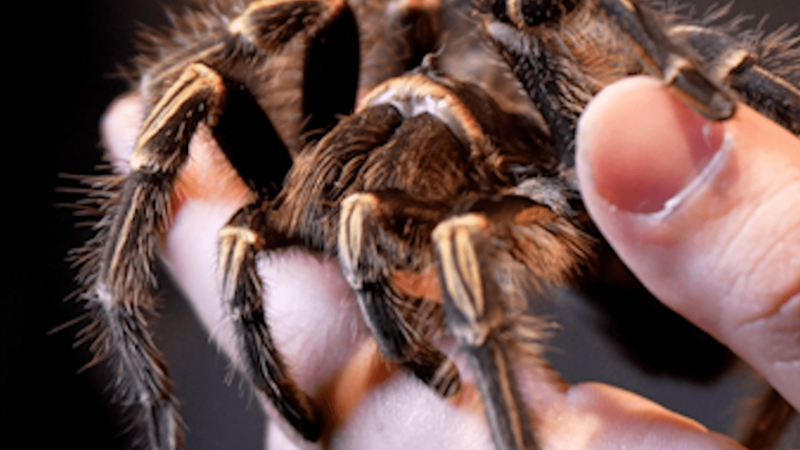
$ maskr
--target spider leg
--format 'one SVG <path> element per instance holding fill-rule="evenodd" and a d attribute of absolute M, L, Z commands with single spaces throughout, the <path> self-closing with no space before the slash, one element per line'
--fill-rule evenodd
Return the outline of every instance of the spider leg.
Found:
<path fill-rule="evenodd" d="M 205 122 L 211 126 L 215 125 L 225 98 L 226 90 L 220 76 L 203 64 L 193 64 L 186 68 L 178 79 L 155 106 L 144 122 L 133 154 L 130 160 L 131 172 L 122 185 L 120 198 L 103 252 L 100 279 L 105 281 L 115 298 L 123 299 L 132 294 L 134 298 L 147 295 L 142 282 L 155 283 L 152 266 L 158 237 L 152 231 L 164 232 L 171 209 L 171 198 L 174 181 L 188 154 L 189 141 L 200 123 Z"/>
<path fill-rule="evenodd" d="M 517 5 L 511 1 L 497 0 L 486 2 L 483 27 L 488 37 L 511 68 L 514 74 L 542 115 L 550 130 L 554 146 L 564 167 L 569 168 L 574 166 L 574 136 L 582 106 L 590 97 L 588 93 L 581 96 L 567 92 L 563 82 L 556 75 L 561 61 L 557 54 L 548 48 L 545 42 L 532 33 L 535 28 L 518 29 L 508 16 L 507 8 Z"/>
<path fill-rule="evenodd" d="M 709 75 L 696 54 L 692 50 L 678 45 L 668 34 L 668 29 L 659 22 L 657 14 L 649 8 L 634 1 L 624 0 L 597 0 L 600 7 L 630 39 L 639 52 L 640 59 L 649 73 L 663 80 L 667 86 L 698 113 L 712 120 L 726 120 L 735 113 L 735 98 L 726 91 L 714 78 Z"/>
<path fill-rule="evenodd" d="M 795 134 L 800 134 L 800 87 L 773 73 L 760 64 L 758 55 L 721 31 L 703 27 L 684 24 L 662 25 L 654 11 L 636 2 L 624 0 L 598 0 L 599 5 L 639 48 L 641 58 L 647 70 L 660 78 L 685 102 L 699 113 L 712 120 L 726 120 L 733 115 L 737 98 L 725 89 L 729 87 L 739 94 L 742 100 L 777 122 Z"/>
<path fill-rule="evenodd" d="M 328 131 L 340 120 L 341 116 L 352 112 L 356 100 L 360 66 L 359 31 L 354 14 L 346 2 L 341 0 L 319 0 L 312 2 L 297 0 L 290 0 L 286 2 L 293 5 L 286 12 L 279 7 L 274 7 L 279 13 L 276 20 L 278 24 L 296 16 L 300 17 L 300 23 L 307 28 L 303 31 L 309 38 L 303 57 L 302 113 L 304 124 L 302 131 L 306 132 L 306 136 L 301 136 L 303 143 L 310 143 Z M 271 0 L 265 3 L 281 3 L 280 0 Z"/>
<path fill-rule="evenodd" d="M 547 207 L 522 197 L 506 196 L 484 199 L 473 203 L 462 213 L 440 223 L 433 232 L 433 239 L 439 261 L 447 325 L 451 332 L 458 338 L 460 349 L 466 354 L 484 401 L 485 409 L 496 447 L 503 450 L 539 449 L 535 417 L 522 400 L 513 366 L 528 357 L 537 366 L 549 370 L 542 356 L 541 342 L 549 335 L 549 324 L 532 314 L 536 301 L 546 299 L 553 287 L 561 286 L 573 279 L 589 257 L 592 239 L 569 221 Z"/>
<path fill-rule="evenodd" d="M 175 401 L 165 363 L 150 334 L 148 323 L 157 306 L 150 289 L 156 284 L 154 262 L 160 235 L 165 232 L 171 208 L 171 199 L 176 173 L 186 158 L 189 140 L 200 122 L 213 124 L 226 95 L 219 76 L 202 64 L 194 64 L 187 67 L 146 118 L 131 160 L 132 171 L 122 183 L 117 194 L 106 207 L 106 215 L 100 223 L 98 234 L 90 244 L 93 249 L 83 270 L 89 274 L 85 281 L 89 287 L 85 296 L 91 304 L 100 305 L 95 331 L 98 338 L 93 347 L 98 357 L 110 356 L 119 369 L 119 389 L 126 402 L 140 405 L 149 448 L 172 449 L 181 444 Z"/>
<path fill-rule="evenodd" d="M 766 67 L 766 63 L 758 51 L 732 38 L 721 31 L 696 25 L 675 25 L 666 30 L 670 38 L 678 44 L 695 52 L 706 67 L 709 74 L 722 85 L 727 86 L 736 92 L 741 100 L 793 133 L 800 136 L 800 83 L 796 77 L 794 81 L 776 74 Z M 787 67 L 799 67 L 800 61 L 796 56 L 792 59 L 790 51 L 786 51 L 786 59 L 780 61 Z M 777 36 L 771 38 L 780 41 L 771 45 L 781 44 L 796 49 L 800 41 L 787 39 L 782 44 Z"/>
<path fill-rule="evenodd" d="M 143 428 L 143 435 L 137 438 L 136 444 L 142 444 L 157 450 L 170 450 L 182 447 L 183 437 L 176 401 L 172 394 L 174 387 L 169 377 L 166 362 L 151 336 L 146 317 L 153 313 L 153 306 L 115 305 L 108 290 L 98 283 L 93 290 L 84 294 L 95 314 L 95 320 L 81 333 L 96 338 L 90 347 L 95 355 L 91 364 L 107 359 L 113 362 L 113 369 L 118 377 L 115 386 L 115 401 L 120 401 L 123 406 L 136 406 L 139 410 L 139 422 Z"/>
<path fill-rule="evenodd" d="M 426 338 L 425 326 L 435 329 L 441 318 L 441 308 L 435 303 L 404 292 L 399 283 L 405 272 L 401 269 L 403 262 L 410 263 L 409 272 L 420 272 L 431 266 L 423 260 L 430 252 L 421 241 L 442 214 L 442 206 L 434 207 L 414 201 L 408 196 L 398 191 L 350 194 L 342 203 L 339 242 L 339 255 L 344 274 L 355 291 L 364 318 L 384 355 L 392 361 L 401 364 L 440 395 L 448 398 L 460 390 L 460 380 L 456 366 Z"/>
<path fill-rule="evenodd" d="M 436 51 L 440 44 L 442 29 L 442 0 L 393 0 L 388 2 L 364 2 L 363 9 L 370 10 L 360 13 L 365 22 L 362 27 L 365 33 L 363 54 L 364 60 L 361 81 L 362 91 L 366 93 L 389 78 L 403 74 L 419 66 L 426 54 Z"/>
<path fill-rule="evenodd" d="M 256 255 L 263 250 L 273 250 L 290 244 L 284 235 L 276 231 L 269 223 L 268 214 L 269 202 L 259 201 L 240 210 L 220 233 L 220 275 L 222 282 L 223 301 L 234 325 L 237 342 L 244 368 L 255 386 L 265 394 L 283 417 L 307 440 L 316 442 L 322 430 L 321 415 L 311 399 L 299 388 L 291 377 L 284 359 L 275 346 L 266 320 L 263 302 L 264 288 L 256 269 Z"/>

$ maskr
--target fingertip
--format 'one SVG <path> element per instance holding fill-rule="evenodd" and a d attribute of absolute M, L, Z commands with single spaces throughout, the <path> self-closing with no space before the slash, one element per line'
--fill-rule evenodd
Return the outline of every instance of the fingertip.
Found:
<path fill-rule="evenodd" d="M 798 402 L 797 376 L 800 372 L 800 318 L 796 302 L 800 280 L 800 179 L 800 141 L 790 133 L 745 105 L 739 105 L 736 116 L 722 124 L 710 124 L 678 101 L 656 80 L 634 78 L 610 85 L 588 105 L 578 127 L 576 167 L 584 202 L 596 225 L 629 268 L 663 302 L 725 343 L 767 377 L 790 401 Z"/>
<path fill-rule="evenodd" d="M 127 173 L 130 169 L 129 160 L 135 146 L 141 124 L 144 117 L 144 106 L 139 96 L 134 94 L 128 94 L 114 100 L 104 113 L 100 123 L 100 129 L 103 147 L 107 150 L 107 157 L 114 166 L 116 173 Z"/>
<path fill-rule="evenodd" d="M 615 208 L 632 213 L 654 213 L 662 210 L 707 167 L 722 145 L 724 131 L 721 124 L 711 122 L 701 117 L 670 94 L 662 83 L 649 77 L 633 77 L 611 85 L 602 91 L 588 106 L 579 124 L 577 138 L 577 160 L 582 189 L 598 195 Z"/>

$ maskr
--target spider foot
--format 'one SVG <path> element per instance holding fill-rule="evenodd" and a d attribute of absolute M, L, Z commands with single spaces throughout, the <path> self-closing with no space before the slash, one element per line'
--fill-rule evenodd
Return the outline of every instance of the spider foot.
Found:
<path fill-rule="evenodd" d="M 424 246 L 425 222 L 430 230 L 431 216 L 440 214 L 439 210 L 416 204 L 399 192 L 353 194 L 342 202 L 339 242 L 340 261 L 344 273 L 356 293 L 363 316 L 384 355 L 392 361 L 400 364 L 442 396 L 449 398 L 460 390 L 460 380 L 456 366 L 428 340 L 428 336 L 441 324 L 441 307 L 436 303 L 421 297 L 423 291 L 411 293 L 402 288 L 398 280 L 407 274 L 424 272 L 429 265 L 425 260 L 430 251 L 419 246 Z"/>
<path fill-rule="evenodd" d="M 154 450 L 174 450 L 182 447 L 183 438 L 176 400 L 173 396 L 174 386 L 169 376 L 165 360 L 153 341 L 145 317 L 153 313 L 152 307 L 131 308 L 113 300 L 110 290 L 101 283 L 97 283 L 94 289 L 83 295 L 95 313 L 95 320 L 80 332 L 82 336 L 94 338 L 91 347 L 95 355 L 89 366 L 104 360 L 119 374 L 114 386 L 116 398 L 124 407 L 130 407 L 137 411 L 139 419 L 136 429 L 141 431 L 135 443 Z"/>
<path fill-rule="evenodd" d="M 279 413 L 307 440 L 312 442 L 319 439 L 323 426 L 321 415 L 315 404 L 292 378 L 284 358 L 275 345 L 266 318 L 263 302 L 266 294 L 256 269 L 256 257 L 259 252 L 279 249 L 287 244 L 283 235 L 274 231 L 270 226 L 267 215 L 268 204 L 264 200 L 241 209 L 220 233 L 220 273 L 224 303 L 235 329 L 237 346 L 243 367 L 255 386 L 268 397 Z"/>
<path fill-rule="evenodd" d="M 536 304 L 552 295 L 551 289 L 563 285 L 578 275 L 575 269 L 584 265 L 590 254 L 591 239 L 547 207 L 521 197 L 507 196 L 477 201 L 467 207 L 465 212 L 440 223 L 433 232 L 433 241 L 438 255 L 447 327 L 458 339 L 460 350 L 466 354 L 480 390 L 496 447 L 503 450 L 539 449 L 533 411 L 527 408 L 520 391 L 513 367 L 522 358 L 531 359 L 536 365 L 547 368 L 542 356 L 542 342 L 550 334 L 551 326 L 533 314 Z"/>

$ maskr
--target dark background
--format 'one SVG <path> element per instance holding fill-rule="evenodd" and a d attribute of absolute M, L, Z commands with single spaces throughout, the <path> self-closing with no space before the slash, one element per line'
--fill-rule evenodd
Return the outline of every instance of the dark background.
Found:
<path fill-rule="evenodd" d="M 6 139 L 6 198 L 11 201 L 5 212 L 6 261 L 10 263 L 2 306 L 2 375 L 5 442 L 12 448 L 124 448 L 127 442 L 119 411 L 109 404 L 102 370 L 78 371 L 90 359 L 85 346 L 72 349 L 77 326 L 52 334 L 47 332 L 82 313 L 74 303 L 62 301 L 75 287 L 70 278 L 74 275 L 63 260 L 68 250 L 78 246 L 90 236 L 86 230 L 75 230 L 70 212 L 54 205 L 75 199 L 54 189 L 71 183 L 59 178 L 58 173 L 87 174 L 101 161 L 97 123 L 108 103 L 127 88 L 126 81 L 110 76 L 134 54 L 133 38 L 139 24 L 164 24 L 163 6 L 152 0 L 84 0 L 76 2 L 29 2 L 6 14 L 8 30 L 19 20 L 19 31 L 6 39 L 6 73 L 11 102 Z M 168 297 L 156 333 L 170 361 L 188 431 L 188 450 L 228 448 L 262 449 L 263 418 L 255 403 L 249 403 L 247 392 L 235 381 L 229 387 L 222 381 L 228 372 L 225 358 L 217 354 L 179 295 Z M 587 333 L 604 328 L 596 310 L 569 299 L 559 316 L 567 331 L 553 345 L 562 350 L 551 357 L 571 382 L 589 379 L 614 383 L 650 397 L 723 432 L 730 432 L 736 413 L 736 398 L 752 387 L 742 370 L 735 370 L 711 383 L 692 383 L 670 376 L 641 372 L 617 363 L 624 351 L 604 338 Z M 767 30 L 783 23 L 800 23 L 800 7 L 796 0 L 737 0 L 734 10 L 751 13 L 758 17 L 768 14 Z M 700 11 L 712 2 L 695 0 Z"/>

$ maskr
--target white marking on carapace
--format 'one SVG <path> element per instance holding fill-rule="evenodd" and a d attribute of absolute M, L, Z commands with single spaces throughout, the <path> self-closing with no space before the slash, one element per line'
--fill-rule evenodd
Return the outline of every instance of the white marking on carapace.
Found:
<path fill-rule="evenodd" d="M 467 148 L 473 143 L 482 143 L 486 138 L 482 127 L 475 116 L 471 113 L 470 108 L 461 101 L 451 89 L 421 73 L 415 73 L 401 77 L 393 78 L 381 84 L 365 96 L 359 110 L 369 107 L 385 104 L 391 105 L 397 109 L 404 117 L 409 118 L 426 113 L 436 117 L 445 123 Z"/>

